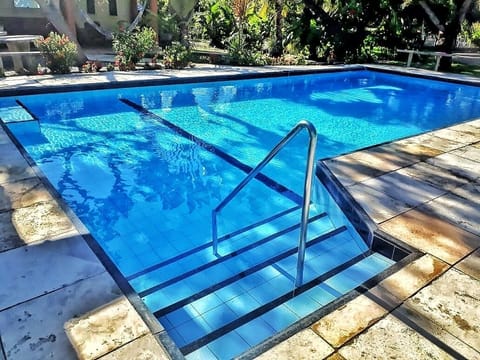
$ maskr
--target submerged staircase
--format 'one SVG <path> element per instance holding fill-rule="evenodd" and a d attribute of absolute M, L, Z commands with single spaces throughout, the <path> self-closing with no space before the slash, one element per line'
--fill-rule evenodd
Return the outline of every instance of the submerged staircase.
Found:
<path fill-rule="evenodd" d="M 311 136 L 308 157 L 303 204 L 283 210 L 269 217 L 219 237 L 217 233 L 217 215 L 223 208 L 273 157 L 292 137 L 305 128 L 312 132 L 309 123 L 301 121 L 272 151 L 219 205 L 212 213 L 213 240 L 135 274 L 130 275 L 127 279 L 159 321 L 187 359 L 228 359 L 238 356 L 277 334 L 295 325 L 327 304 L 342 296 L 392 265 L 393 261 L 371 250 L 336 204 L 324 207 L 328 212 L 319 212 L 310 201 L 313 170 L 315 136 Z M 323 198 L 329 198 L 327 190 L 323 189 Z"/>

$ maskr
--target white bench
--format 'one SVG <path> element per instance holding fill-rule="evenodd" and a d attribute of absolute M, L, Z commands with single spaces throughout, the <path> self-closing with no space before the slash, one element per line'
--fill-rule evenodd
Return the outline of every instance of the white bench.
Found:
<path fill-rule="evenodd" d="M 4 70 L 3 61 L 2 57 L 13 57 L 11 58 L 26 56 L 40 56 L 42 52 L 38 51 L 6 51 L 4 52 L 0 52 L 0 72 L 1 74 Z M 30 70 L 31 72 L 35 69 L 31 68 Z"/>
<path fill-rule="evenodd" d="M 408 53 L 407 65 L 405 66 L 410 67 L 411 65 L 412 60 L 414 54 L 419 55 L 431 56 L 435 56 L 436 61 L 435 64 L 434 70 L 437 71 L 439 67 L 441 58 L 444 57 L 451 57 L 455 55 L 443 52 L 436 52 L 428 51 L 414 50 L 400 49 L 396 51 L 399 53 Z"/>

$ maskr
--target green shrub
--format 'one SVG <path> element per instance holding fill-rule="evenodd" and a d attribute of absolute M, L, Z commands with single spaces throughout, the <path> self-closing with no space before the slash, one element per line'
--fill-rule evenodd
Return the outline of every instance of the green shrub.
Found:
<path fill-rule="evenodd" d="M 135 64 L 148 52 L 152 51 L 156 45 L 156 32 L 150 27 L 145 27 L 140 30 L 136 30 L 131 32 L 122 32 L 114 33 L 113 38 L 112 46 L 117 55 L 116 60 L 120 70 L 135 70 Z"/>
<path fill-rule="evenodd" d="M 174 69 L 179 69 L 184 68 L 188 66 L 191 60 L 191 53 L 190 49 L 186 46 L 178 42 L 174 42 L 169 46 L 165 47 L 163 58 L 163 63 L 165 68 Z"/>
<path fill-rule="evenodd" d="M 471 24 L 470 34 L 470 38 L 471 40 L 476 46 L 480 46 L 480 22 L 475 22 Z"/>
<path fill-rule="evenodd" d="M 77 57 L 77 48 L 75 44 L 69 40 L 67 36 L 63 34 L 61 35 L 54 32 L 50 32 L 49 36 L 44 39 L 35 41 L 35 44 L 46 61 L 46 65 L 53 74 L 66 74 L 71 72 L 70 67 L 74 65 Z"/>
<path fill-rule="evenodd" d="M 250 48 L 246 48 L 244 43 L 240 37 L 234 36 L 231 40 L 228 46 L 228 53 L 227 60 L 229 64 L 234 65 L 242 65 L 253 66 L 266 65 L 267 61 L 266 57 L 260 52 L 254 49 Z"/>

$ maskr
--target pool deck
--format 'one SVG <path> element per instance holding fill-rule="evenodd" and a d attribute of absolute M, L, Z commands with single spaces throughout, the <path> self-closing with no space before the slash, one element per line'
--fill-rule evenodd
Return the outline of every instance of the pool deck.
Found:
<path fill-rule="evenodd" d="M 264 353 L 258 359 L 426 359 L 480 359 L 480 119 L 328 160 L 326 164 L 383 231 L 422 252 L 420 257 L 312 325 Z M 87 244 L 88 235 L 75 217 L 43 182 L 38 169 L 27 161 L 4 131 L 0 130 L 0 360 L 22 359 L 168 359 L 169 355 L 156 339 L 160 328 L 142 311 L 137 312 L 139 299 L 133 294 L 124 292 Z M 185 71 L 152 71 L 129 73 L 79 74 L 64 76 L 22 76 L 0 79 L 0 93 L 14 89 L 147 80 L 221 76 L 275 71 L 279 68 L 242 68 L 211 66 L 199 66 Z M 391 67 L 402 72 L 442 77 L 442 73 Z M 463 76 L 448 75 L 453 80 Z"/>

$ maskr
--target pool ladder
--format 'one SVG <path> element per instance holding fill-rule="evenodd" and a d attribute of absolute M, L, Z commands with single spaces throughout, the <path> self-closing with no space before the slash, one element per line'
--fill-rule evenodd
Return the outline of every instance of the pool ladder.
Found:
<path fill-rule="evenodd" d="M 307 155 L 307 162 L 304 181 L 302 210 L 300 224 L 300 232 L 298 244 L 298 248 L 297 271 L 295 281 L 295 287 L 301 286 L 303 282 L 303 274 L 306 245 L 306 238 L 312 187 L 314 171 L 315 150 L 317 141 L 317 133 L 313 124 L 305 120 L 301 120 L 286 135 L 267 155 L 256 167 L 252 169 L 249 173 L 231 192 L 217 207 L 212 210 L 212 229 L 213 253 L 219 257 L 218 248 L 218 234 L 217 215 L 252 179 L 256 177 L 265 166 L 299 133 L 304 129 L 308 130 L 309 140 Z"/>

